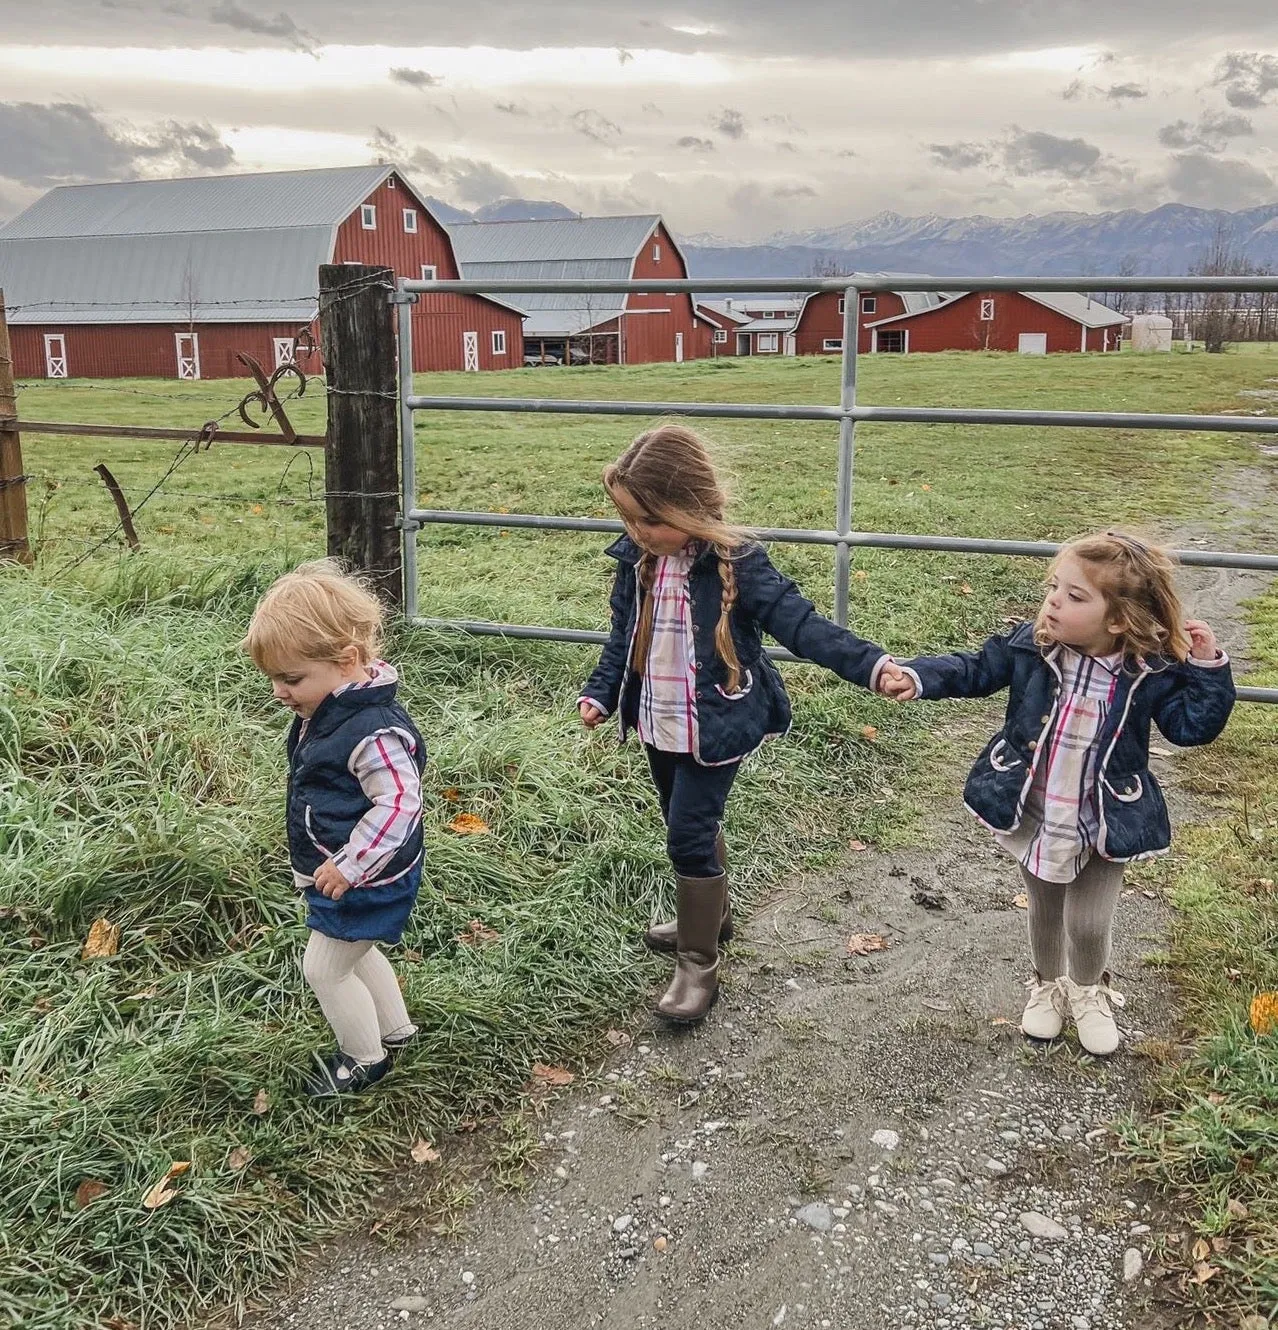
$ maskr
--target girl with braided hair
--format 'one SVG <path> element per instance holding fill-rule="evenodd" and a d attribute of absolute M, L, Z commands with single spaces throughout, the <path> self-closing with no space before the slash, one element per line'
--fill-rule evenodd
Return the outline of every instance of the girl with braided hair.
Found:
<path fill-rule="evenodd" d="M 733 930 L 721 820 L 740 762 L 770 737 L 788 732 L 792 710 L 779 673 L 762 649 L 764 631 L 794 653 L 868 689 L 905 678 L 886 652 L 820 615 L 793 582 L 778 572 L 761 546 L 725 517 L 726 497 L 704 440 L 686 425 L 664 424 L 642 434 L 603 473 L 603 482 L 627 530 L 607 551 L 618 563 L 611 599 L 611 635 L 578 703 L 581 720 L 589 730 L 617 711 L 623 740 L 634 729 L 644 745 L 667 830 L 667 846 L 677 881 L 676 920 L 649 928 L 644 940 L 651 949 L 676 953 L 676 975 L 657 1007 L 658 1014 L 677 1025 L 702 1021 L 718 997 L 718 948 L 731 938 Z"/>

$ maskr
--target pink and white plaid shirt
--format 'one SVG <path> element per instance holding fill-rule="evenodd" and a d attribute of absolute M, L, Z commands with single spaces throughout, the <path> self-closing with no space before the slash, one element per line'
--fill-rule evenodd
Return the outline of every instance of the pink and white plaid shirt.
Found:
<path fill-rule="evenodd" d="M 1073 882 L 1091 856 L 1100 830 L 1096 791 L 1096 770 L 1099 754 L 1098 738 L 1113 700 L 1122 664 L 1122 654 L 1091 658 L 1062 645 L 1055 660 L 1061 672 L 1061 689 L 1055 722 L 1044 740 L 1018 828 L 1012 832 L 996 832 L 996 840 L 1033 875 L 1051 883 Z"/>
<path fill-rule="evenodd" d="M 657 558 L 651 592 L 653 610 L 651 642 L 643 672 L 637 729 L 642 742 L 663 752 L 696 754 L 698 750 L 695 647 L 688 579 L 698 548 L 691 544 L 678 554 Z"/>
<path fill-rule="evenodd" d="M 422 803 L 420 776 L 414 759 L 415 741 L 408 731 L 394 728 L 376 731 L 354 749 L 346 765 L 373 806 L 354 828 L 348 841 L 333 856 L 333 863 L 352 885 L 357 887 L 375 877 L 405 841 L 421 817 Z M 396 669 L 382 660 L 370 665 L 372 673 L 368 680 L 341 685 L 336 692 L 397 682 Z M 294 871 L 294 882 L 299 890 L 313 885 L 314 878 Z"/>

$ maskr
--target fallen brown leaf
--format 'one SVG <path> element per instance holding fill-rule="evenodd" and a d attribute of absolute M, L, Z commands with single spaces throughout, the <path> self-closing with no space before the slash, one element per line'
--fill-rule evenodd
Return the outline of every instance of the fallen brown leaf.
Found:
<path fill-rule="evenodd" d="M 1246 1204 L 1235 1198 L 1230 1198 L 1226 1205 L 1227 1212 L 1232 1219 L 1243 1220 L 1249 1217 L 1249 1210 Z"/>
<path fill-rule="evenodd" d="M 499 940 L 500 935 L 494 930 L 486 926 L 479 919 L 472 919 L 465 931 L 457 935 L 456 942 L 465 945 L 485 945 Z"/>
<path fill-rule="evenodd" d="M 260 1088 L 256 1094 L 253 1103 L 252 1110 L 255 1115 L 263 1115 L 268 1112 L 271 1106 L 271 1100 L 269 1094 L 264 1088 Z"/>
<path fill-rule="evenodd" d="M 85 1179 L 79 1185 L 75 1194 L 75 1203 L 77 1210 L 82 1210 L 108 1191 L 107 1185 L 97 1180 L 91 1179 Z"/>
<path fill-rule="evenodd" d="M 411 1157 L 417 1164 L 438 1163 L 441 1157 L 439 1152 L 435 1149 L 425 1139 L 419 1139 L 413 1145 L 410 1150 Z"/>
<path fill-rule="evenodd" d="M 234 1172 L 242 1171 L 251 1162 L 252 1156 L 251 1152 L 245 1147 L 237 1145 L 229 1152 L 227 1163 Z"/>
<path fill-rule="evenodd" d="M 459 801 L 460 797 L 460 791 L 454 787 L 450 787 L 445 789 L 441 792 L 441 796 L 445 801 L 454 803 Z"/>
<path fill-rule="evenodd" d="M 1013 896 L 1012 903 L 1015 908 L 1028 910 L 1028 896 L 1024 892 Z"/>
<path fill-rule="evenodd" d="M 995 1027 L 1006 1026 L 1012 1026 L 1016 1023 L 1007 1018 L 1000 1017 L 996 1017 L 991 1019 L 991 1026 Z"/>
<path fill-rule="evenodd" d="M 142 1205 L 149 1210 L 155 1210 L 167 1204 L 179 1194 L 170 1184 L 178 1177 L 186 1173 L 191 1167 L 190 1161 L 174 1161 L 163 1177 L 147 1192 L 142 1201 Z"/>
<path fill-rule="evenodd" d="M 120 938 L 120 927 L 110 923 L 105 917 L 99 917 L 92 925 L 82 950 L 82 960 L 88 961 L 113 957 L 118 953 Z"/>
<path fill-rule="evenodd" d="M 973 595 L 974 593 L 973 589 L 969 583 L 964 582 L 960 585 L 959 590 L 961 594 L 969 596 Z"/>
<path fill-rule="evenodd" d="M 1208 1242 L 1204 1239 L 1200 1238 L 1193 1245 L 1191 1252 L 1192 1258 L 1197 1263 L 1205 1262 L 1211 1253 L 1211 1248 Z"/>
<path fill-rule="evenodd" d="M 1199 1262 L 1195 1267 L 1189 1282 L 1202 1285 L 1220 1273 L 1220 1269 L 1205 1262 Z"/>
<path fill-rule="evenodd" d="M 931 491 L 932 487 L 930 484 L 922 484 L 920 488 L 925 492 Z"/>
<path fill-rule="evenodd" d="M 871 742 L 876 742 L 880 734 L 876 726 L 866 724 L 861 730 L 862 737 Z"/>
<path fill-rule="evenodd" d="M 539 1062 L 532 1065 L 531 1074 L 534 1081 L 540 1082 L 544 1086 L 566 1086 L 575 1080 L 574 1074 L 562 1067 L 545 1065 Z"/>
<path fill-rule="evenodd" d="M 447 825 L 448 829 L 459 835 L 474 835 L 487 833 L 490 829 L 487 823 L 481 818 L 476 815 L 468 813 L 458 813 Z"/>
<path fill-rule="evenodd" d="M 854 852 L 866 852 L 870 847 L 865 842 L 858 839 L 855 839 L 849 842 L 849 849 Z"/>
<path fill-rule="evenodd" d="M 848 956 L 862 956 L 888 949 L 890 942 L 881 935 L 874 933 L 855 933 L 847 940 L 846 947 Z"/>
<path fill-rule="evenodd" d="M 616 1029 L 610 1029 L 605 1033 L 605 1038 L 613 1047 L 629 1047 L 632 1041 L 631 1036 L 626 1032 Z"/>

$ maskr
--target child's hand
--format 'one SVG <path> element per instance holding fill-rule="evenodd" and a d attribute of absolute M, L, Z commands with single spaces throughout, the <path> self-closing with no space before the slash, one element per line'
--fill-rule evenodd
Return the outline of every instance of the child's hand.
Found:
<path fill-rule="evenodd" d="M 895 701 L 908 701 L 913 699 L 916 693 L 916 687 L 913 679 L 894 662 L 889 661 L 885 664 L 878 677 L 875 690 L 881 695 Z"/>
<path fill-rule="evenodd" d="M 593 730 L 605 717 L 605 713 L 588 699 L 580 699 L 579 704 L 579 714 L 583 725 L 588 729 Z"/>
<path fill-rule="evenodd" d="M 1216 660 L 1218 655 L 1218 645 L 1214 632 L 1205 621 L 1195 620 L 1186 620 L 1185 627 L 1191 639 L 1191 656 L 1198 660 Z"/>
<path fill-rule="evenodd" d="M 335 865 L 331 858 L 322 863 L 316 871 L 314 879 L 316 889 L 324 896 L 334 901 L 338 900 L 351 888 L 351 884 Z"/>

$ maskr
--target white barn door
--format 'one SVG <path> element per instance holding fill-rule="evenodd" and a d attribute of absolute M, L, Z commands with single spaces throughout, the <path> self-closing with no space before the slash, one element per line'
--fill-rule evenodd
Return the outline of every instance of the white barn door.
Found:
<path fill-rule="evenodd" d="M 296 339 L 291 337 L 273 337 L 274 363 L 276 368 L 294 363 L 296 357 Z"/>
<path fill-rule="evenodd" d="M 196 380 L 200 378 L 198 333 L 175 333 L 175 342 L 178 379 Z"/>
<path fill-rule="evenodd" d="M 678 330 L 675 334 L 675 339 L 674 358 L 676 363 L 682 363 L 684 359 L 684 333 Z"/>
<path fill-rule="evenodd" d="M 479 371 L 478 331 L 465 331 L 463 335 L 463 352 L 464 362 L 463 367 L 466 372 Z"/>
<path fill-rule="evenodd" d="M 67 361 L 64 336 L 59 334 L 45 334 L 44 339 L 44 344 L 46 367 L 46 376 L 51 379 L 68 377 Z"/>
<path fill-rule="evenodd" d="M 1047 355 L 1047 333 L 1019 333 L 1018 338 L 1018 353 L 1025 355 Z"/>

